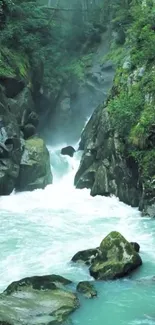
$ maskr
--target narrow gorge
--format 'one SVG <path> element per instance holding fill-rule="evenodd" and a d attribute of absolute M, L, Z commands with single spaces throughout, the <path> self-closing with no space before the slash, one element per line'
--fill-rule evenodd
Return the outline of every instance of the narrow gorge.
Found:
<path fill-rule="evenodd" d="M 155 44 L 155 4 L 154 0 L 10 0 L 0 0 L 0 208 L 1 212 L 0 259 L 0 325 L 101 325 L 155 325 L 154 297 L 155 265 L 154 259 L 155 233 L 155 169 L 154 165 L 155 149 L 155 97 L 154 84 L 155 66 L 154 62 Z"/>

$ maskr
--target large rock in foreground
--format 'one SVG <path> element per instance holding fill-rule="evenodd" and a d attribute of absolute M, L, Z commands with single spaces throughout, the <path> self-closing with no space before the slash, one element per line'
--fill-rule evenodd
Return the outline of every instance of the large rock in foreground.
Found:
<path fill-rule="evenodd" d="M 30 191 L 36 189 L 41 189 L 45 188 L 48 184 L 52 183 L 52 175 L 50 166 L 50 162 L 49 153 L 44 142 L 41 138 L 34 137 L 29 139 L 25 141 L 25 147 L 21 161 L 19 175 L 16 186 L 17 191 Z"/>
<path fill-rule="evenodd" d="M 79 302 L 75 294 L 71 292 L 64 286 L 72 282 L 60 276 L 52 275 L 47 276 L 37 276 L 23 279 L 19 281 L 13 283 L 6 289 L 4 293 L 0 295 L 0 324 L 11 325 L 17 324 L 21 325 L 25 325 L 29 324 L 34 325 L 40 324 L 45 325 L 53 324 L 55 325 L 60 324 L 67 319 L 67 318 L 75 309 L 79 307 Z"/>
<path fill-rule="evenodd" d="M 99 248 L 96 249 L 96 254 L 89 260 L 90 270 L 89 268 L 90 273 L 95 279 L 102 280 L 111 280 L 123 277 L 130 273 L 142 264 L 141 258 L 132 245 L 118 232 L 113 231 L 106 237 L 105 237 L 101 243 Z M 86 251 L 84 255 L 82 252 L 78 253 L 79 259 L 72 258 L 72 261 L 76 261 L 80 262 L 81 260 L 88 264 L 88 261 Z M 90 252 L 90 250 L 87 251 Z M 86 261 L 85 259 L 86 256 Z"/>

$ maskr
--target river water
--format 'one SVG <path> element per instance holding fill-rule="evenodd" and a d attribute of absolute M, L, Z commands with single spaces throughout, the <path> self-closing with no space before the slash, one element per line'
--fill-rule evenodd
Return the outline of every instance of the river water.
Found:
<path fill-rule="evenodd" d="M 76 282 L 83 280 L 93 280 L 89 275 L 87 269 L 70 263 L 70 259 L 77 251 L 98 246 L 102 239 L 112 230 L 120 231 L 129 241 L 137 241 L 141 247 L 141 256 L 143 260 L 143 266 L 129 278 L 111 282 L 94 282 L 98 292 L 98 298 L 91 300 L 82 299 L 80 309 L 72 315 L 73 325 L 146 325 L 155 324 L 155 282 L 150 278 L 155 275 L 155 221 L 148 218 L 142 217 L 138 211 L 122 203 L 115 197 L 108 198 L 99 196 L 92 198 L 87 190 L 76 190 L 73 186 L 74 176 L 79 164 L 80 153 L 76 154 L 74 158 L 60 156 L 60 151 L 50 148 L 52 168 L 54 175 L 54 184 L 49 186 L 44 190 L 14 194 L 0 198 L 1 223 L 0 242 L 0 290 L 3 291 L 9 283 L 26 276 L 56 273 L 67 277 Z"/>

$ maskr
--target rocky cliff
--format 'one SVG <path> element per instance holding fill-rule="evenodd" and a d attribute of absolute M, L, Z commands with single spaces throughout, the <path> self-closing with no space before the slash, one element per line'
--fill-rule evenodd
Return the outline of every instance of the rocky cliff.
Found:
<path fill-rule="evenodd" d="M 42 67 L 40 59 L 37 65 L 37 68 L 32 66 L 31 55 L 29 52 L 29 48 L 26 37 L 26 33 L 30 35 L 30 41 L 31 36 L 28 25 L 24 26 L 28 14 L 29 6 L 26 7 L 24 2 L 20 3 L 18 1 L 14 2 L 10 0 L 6 0 L 0 2 L 0 31 L 1 29 L 0 40 L 1 44 L 0 51 L 0 195 L 8 195 L 15 189 L 19 189 L 19 181 L 20 183 L 20 188 L 27 190 L 31 188 L 27 178 L 26 183 L 23 177 L 21 185 L 21 168 L 23 171 L 23 166 L 22 162 L 25 156 L 25 150 L 32 159 L 27 159 L 27 168 L 29 168 L 29 176 L 33 174 L 33 182 L 34 184 L 33 189 L 37 188 L 39 182 L 39 187 L 43 188 L 52 181 L 52 177 L 50 167 L 49 157 L 45 149 L 44 145 L 40 145 L 40 140 L 37 136 L 37 129 L 39 121 L 39 117 L 37 107 L 36 94 L 39 94 L 39 91 L 43 77 L 41 72 Z M 38 172 L 34 174 L 32 163 L 39 148 L 40 156 L 45 154 L 48 162 L 42 159 L 35 164 L 35 168 Z M 24 50 L 22 43 L 24 41 L 26 47 Z M 34 138 L 34 141 L 28 142 L 30 138 Z M 28 149 L 27 142 L 29 143 Z M 24 173 L 26 177 L 25 169 Z"/>
<path fill-rule="evenodd" d="M 144 4 L 141 0 L 138 4 L 134 2 L 130 2 L 129 12 L 130 18 L 125 32 L 126 36 L 126 40 L 123 46 L 119 47 L 119 54 L 121 54 L 117 63 L 117 69 L 112 89 L 107 100 L 96 109 L 85 128 L 81 136 L 80 149 L 83 150 L 83 154 L 80 166 L 75 178 L 75 185 L 79 188 L 90 187 L 92 196 L 99 195 L 109 195 L 113 194 L 117 196 L 124 202 L 133 206 L 138 206 L 146 215 L 155 216 L 155 169 L 154 165 L 155 149 L 155 111 L 154 70 L 154 47 L 155 43 L 154 24 L 154 4 L 152 0 Z M 113 52 L 114 57 L 118 56 L 118 47 L 117 46 Z"/>

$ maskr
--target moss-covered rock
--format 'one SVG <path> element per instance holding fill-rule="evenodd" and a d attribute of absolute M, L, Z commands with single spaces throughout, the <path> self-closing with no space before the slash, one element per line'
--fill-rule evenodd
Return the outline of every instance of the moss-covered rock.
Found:
<path fill-rule="evenodd" d="M 73 262 L 84 263 L 89 266 L 90 275 L 99 280 L 110 280 L 119 278 L 123 277 L 127 275 L 138 267 L 142 264 L 141 258 L 137 252 L 140 246 L 136 243 L 129 243 L 119 232 L 113 231 L 104 238 L 98 248 L 85 250 L 77 253 L 72 259 Z"/>
<path fill-rule="evenodd" d="M 81 281 L 83 282 L 79 282 L 77 286 L 77 290 L 78 292 L 83 294 L 84 296 L 88 298 L 92 298 L 97 296 L 97 292 L 95 288 L 91 282 L 87 281 Z"/>
<path fill-rule="evenodd" d="M 48 276 L 37 276 L 23 279 L 15 282 L 10 285 L 0 296 L 0 324 L 6 324 L 13 325 L 17 323 L 20 325 L 31 324 L 36 325 L 39 323 L 43 325 L 56 324 L 54 325 L 60 324 L 67 319 L 68 316 L 79 307 L 79 303 L 78 299 L 75 294 L 68 290 L 68 287 L 63 287 L 72 281 L 56 275 L 50 275 Z M 60 285 L 62 286 L 60 289 Z"/>
<path fill-rule="evenodd" d="M 13 282 L 6 288 L 4 292 L 8 295 L 10 295 L 18 291 L 22 291 L 24 289 L 22 288 L 26 288 L 30 287 L 35 290 L 47 290 L 54 289 L 58 286 L 64 286 L 68 285 L 72 283 L 72 281 L 63 277 L 59 275 L 52 274 L 52 275 L 39 276 L 35 276 L 24 278 L 18 281 Z"/>
<path fill-rule="evenodd" d="M 20 191 L 33 190 L 39 188 L 45 188 L 47 185 L 52 183 L 52 175 L 50 166 L 50 162 L 49 153 L 44 142 L 41 138 L 34 137 L 29 139 L 25 141 L 25 146 L 21 161 L 20 166 L 19 176 L 16 185 L 16 190 Z"/>
<path fill-rule="evenodd" d="M 142 260 L 131 244 L 118 232 L 111 232 L 108 236 L 104 238 L 100 245 L 100 249 L 101 253 L 99 257 L 95 258 L 90 268 L 90 273 L 95 279 L 106 280 L 110 280 L 120 278 L 125 276 L 142 264 Z"/>

